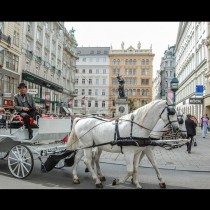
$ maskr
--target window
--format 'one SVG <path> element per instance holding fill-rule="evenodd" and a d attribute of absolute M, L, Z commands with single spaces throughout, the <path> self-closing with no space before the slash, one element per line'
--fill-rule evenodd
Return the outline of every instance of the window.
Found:
<path fill-rule="evenodd" d="M 95 95 L 98 96 L 98 89 L 95 89 Z"/>
<path fill-rule="evenodd" d="M 99 74 L 99 69 L 96 69 L 96 74 Z"/>
<path fill-rule="evenodd" d="M 75 94 L 78 95 L 78 89 L 75 89 Z"/>
<path fill-rule="evenodd" d="M 98 107 L 98 101 L 95 101 L 95 107 Z"/>
<path fill-rule="evenodd" d="M 91 101 L 89 99 L 88 103 L 88 107 L 91 107 Z"/>
<path fill-rule="evenodd" d="M 39 29 L 37 29 L 37 37 L 36 37 L 38 41 L 41 41 L 41 30 Z"/>
<path fill-rule="evenodd" d="M 36 46 L 36 55 L 39 57 L 41 57 L 41 50 L 40 46 Z"/>
<path fill-rule="evenodd" d="M 82 79 L 82 84 L 85 84 L 85 79 Z"/>
<path fill-rule="evenodd" d="M 92 84 L 92 79 L 89 79 L 89 84 Z"/>
<path fill-rule="evenodd" d="M 106 85 L 106 79 L 103 79 L 103 85 Z"/>
<path fill-rule="evenodd" d="M 141 62 L 142 65 L 145 65 L 145 61 L 144 58 Z"/>
<path fill-rule="evenodd" d="M 78 84 L 78 79 L 75 79 L 75 84 Z"/>
<path fill-rule="evenodd" d="M 103 74 L 106 74 L 106 69 L 103 69 Z"/>
<path fill-rule="evenodd" d="M 101 51 L 99 50 L 98 49 L 97 54 L 101 54 Z"/>
<path fill-rule="evenodd" d="M 17 46 L 18 48 L 19 46 L 19 33 L 16 31 L 14 31 L 13 40 L 13 44 Z"/>
<path fill-rule="evenodd" d="M 91 49 L 90 54 L 94 54 L 94 51 L 92 50 Z"/>
<path fill-rule="evenodd" d="M 85 69 L 82 69 L 82 73 L 85 74 Z"/>
<path fill-rule="evenodd" d="M 45 38 L 45 47 L 49 48 L 49 46 L 50 40 L 48 35 L 46 35 Z"/>
<path fill-rule="evenodd" d="M 78 100 L 74 100 L 74 107 L 78 107 Z"/>
<path fill-rule="evenodd" d="M 105 108 L 105 101 L 102 101 L 102 108 Z"/>
<path fill-rule="evenodd" d="M 31 43 L 28 39 L 26 42 L 26 48 L 29 52 L 31 49 Z"/>
<path fill-rule="evenodd" d="M 27 32 L 31 34 L 32 30 L 32 22 L 28 22 L 27 25 Z"/>
<path fill-rule="evenodd" d="M 96 83 L 98 86 L 99 83 L 99 79 L 96 79 Z"/>
<path fill-rule="evenodd" d="M 82 95 L 85 95 L 85 89 L 82 89 Z"/>
<path fill-rule="evenodd" d="M 89 89 L 88 91 L 88 95 L 92 95 L 92 89 Z"/>
<path fill-rule="evenodd" d="M 105 96 L 106 92 L 105 94 L 105 89 L 102 89 L 102 96 Z"/>
<path fill-rule="evenodd" d="M 89 74 L 92 74 L 92 69 L 89 69 Z"/>
<path fill-rule="evenodd" d="M 103 62 L 106 62 L 106 58 L 103 58 Z"/>

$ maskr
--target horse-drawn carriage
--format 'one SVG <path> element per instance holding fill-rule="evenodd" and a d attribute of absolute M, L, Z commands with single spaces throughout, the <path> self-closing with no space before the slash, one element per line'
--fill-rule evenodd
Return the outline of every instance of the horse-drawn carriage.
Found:
<path fill-rule="evenodd" d="M 138 170 L 139 164 L 144 154 L 146 154 L 156 171 L 158 178 L 163 186 L 165 184 L 158 170 L 151 148 L 155 146 L 161 146 L 167 148 L 177 148 L 186 144 L 188 140 L 182 138 L 180 134 L 186 134 L 186 129 L 183 122 L 183 116 L 179 117 L 173 103 L 163 100 L 156 100 L 136 110 L 135 111 L 116 120 L 112 119 L 104 119 L 96 117 L 92 117 L 76 118 L 72 127 L 70 118 L 56 118 L 52 119 L 48 118 L 40 118 L 34 129 L 34 135 L 32 139 L 27 139 L 28 132 L 23 125 L 19 128 L 13 129 L 10 124 L 10 128 L 0 129 L 0 153 L 2 159 L 7 157 L 9 169 L 13 176 L 20 178 L 25 178 L 32 172 L 35 154 L 39 158 L 42 164 L 41 171 L 46 172 L 52 169 L 51 166 L 59 168 L 63 167 L 65 158 L 69 157 L 77 151 L 73 168 L 72 170 L 74 183 L 79 183 L 79 179 L 77 175 L 77 167 L 80 160 L 84 154 L 84 161 L 96 182 L 96 187 L 103 187 L 101 181 L 106 180 L 101 172 L 99 164 L 99 160 L 102 150 L 117 153 L 124 153 L 128 172 L 127 176 L 118 182 L 123 184 L 131 175 L 137 188 L 141 188 L 138 178 Z M 96 174 L 91 164 L 92 156 L 92 149 L 98 147 L 98 153 L 95 158 Z M 43 165 L 42 157 L 52 156 L 52 154 L 60 156 L 55 161 L 49 157 Z M 67 143 L 63 143 L 61 140 L 68 135 L 70 133 Z M 163 136 L 171 139 L 163 140 Z M 166 136 L 170 133 L 169 137 Z"/>
<path fill-rule="evenodd" d="M 13 120 L 5 122 L 5 126 L 0 127 L 0 159 L 7 159 L 8 163 L 8 167 L 12 175 L 16 177 L 21 179 L 27 177 L 32 171 L 34 164 L 35 155 L 39 159 L 43 166 L 43 158 L 45 158 L 52 154 L 60 153 L 66 149 L 65 142 L 61 141 L 70 133 L 71 123 L 71 118 L 62 118 L 47 116 L 49 117 L 41 117 L 35 121 L 38 123 L 32 124 L 33 134 L 33 138 L 28 140 L 28 129 L 26 129 L 21 120 L 17 120 L 19 116 L 16 116 Z M 57 167 L 61 167 L 58 164 Z"/>

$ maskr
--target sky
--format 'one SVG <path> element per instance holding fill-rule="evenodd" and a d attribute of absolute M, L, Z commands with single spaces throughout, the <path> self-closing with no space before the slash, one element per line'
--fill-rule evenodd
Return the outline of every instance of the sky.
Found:
<path fill-rule="evenodd" d="M 124 42 L 124 50 L 131 46 L 137 49 L 137 45 L 140 40 L 141 45 L 141 49 L 148 49 L 152 46 L 152 52 L 155 54 L 153 62 L 153 78 L 155 77 L 156 71 L 160 69 L 160 65 L 161 59 L 164 55 L 165 50 L 167 50 L 169 46 L 175 45 L 178 31 L 179 22 L 65 22 L 65 26 L 68 31 L 73 28 L 75 30 L 74 35 L 79 47 L 109 47 L 112 45 L 113 50 L 117 49 L 121 49 L 121 43 Z"/>

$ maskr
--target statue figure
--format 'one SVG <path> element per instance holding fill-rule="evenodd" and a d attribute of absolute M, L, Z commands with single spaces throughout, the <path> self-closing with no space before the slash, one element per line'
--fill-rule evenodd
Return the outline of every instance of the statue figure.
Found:
<path fill-rule="evenodd" d="M 118 92 L 119 90 L 119 98 L 124 98 L 125 97 L 125 93 L 124 88 L 125 80 L 122 78 L 123 77 L 118 74 L 117 78 L 119 83 Z"/>
<path fill-rule="evenodd" d="M 124 50 L 124 42 L 122 42 L 121 45 L 122 50 Z"/>
<path fill-rule="evenodd" d="M 138 47 L 138 50 L 140 50 L 141 46 L 141 44 L 139 40 L 137 47 Z"/>

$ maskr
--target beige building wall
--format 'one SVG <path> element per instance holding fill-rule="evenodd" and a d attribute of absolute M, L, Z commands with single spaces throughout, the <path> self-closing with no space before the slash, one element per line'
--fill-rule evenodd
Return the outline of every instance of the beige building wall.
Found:
<path fill-rule="evenodd" d="M 125 94 L 128 100 L 132 100 L 134 105 L 134 110 L 152 101 L 152 86 L 153 64 L 153 60 L 154 54 L 152 53 L 152 49 L 140 49 L 140 43 L 138 44 L 137 49 L 131 46 L 124 50 L 124 43 L 122 43 L 122 50 L 113 50 L 111 47 L 109 55 L 110 59 L 109 79 L 110 83 L 109 90 L 109 112 L 112 117 L 115 112 L 115 101 L 118 97 L 119 93 L 118 92 L 118 86 L 119 86 L 117 78 L 116 78 L 118 74 L 124 78 L 125 82 L 124 88 L 125 90 Z M 133 110 L 128 110 L 131 111 Z"/>

